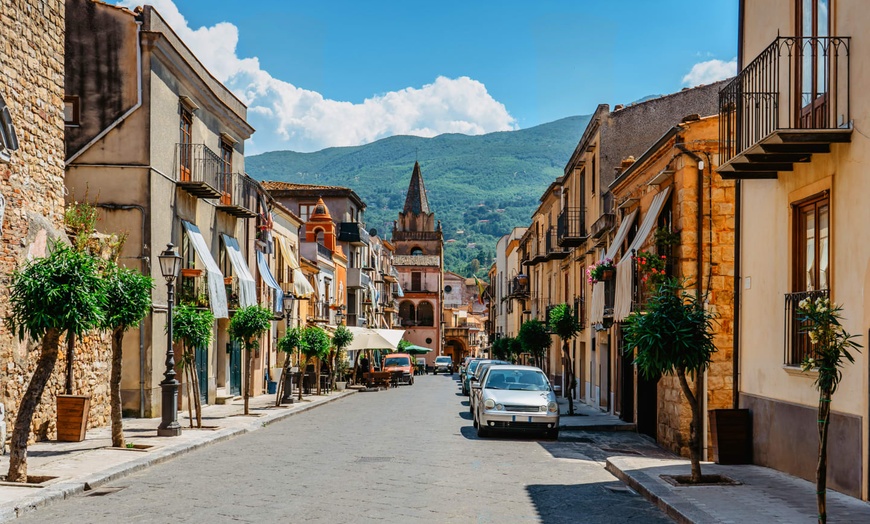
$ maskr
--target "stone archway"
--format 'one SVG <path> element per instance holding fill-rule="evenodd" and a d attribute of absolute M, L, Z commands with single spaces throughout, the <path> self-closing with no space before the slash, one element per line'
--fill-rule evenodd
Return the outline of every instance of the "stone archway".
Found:
<path fill-rule="evenodd" d="M 445 342 L 444 348 L 442 352 L 443 355 L 451 356 L 453 362 L 455 366 L 459 365 L 464 357 L 468 355 L 467 346 L 464 340 L 448 337 Z"/>

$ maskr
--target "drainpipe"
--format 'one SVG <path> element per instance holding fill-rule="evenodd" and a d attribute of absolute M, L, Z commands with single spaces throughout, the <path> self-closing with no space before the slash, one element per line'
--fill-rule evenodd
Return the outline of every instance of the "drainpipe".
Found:
<path fill-rule="evenodd" d="M 143 205 L 131 204 L 97 203 L 96 206 L 102 208 L 110 210 L 139 210 L 141 214 L 141 232 L 142 246 L 139 257 L 133 257 L 140 259 L 142 267 L 141 272 L 146 275 L 150 275 L 150 260 L 146 252 L 148 244 L 146 240 L 146 211 Z M 139 418 L 145 418 L 145 350 L 144 321 L 140 321 L 139 328 Z"/>
<path fill-rule="evenodd" d="M 741 216 L 742 186 L 740 178 L 735 181 L 735 219 L 734 258 L 734 277 L 733 286 L 734 290 L 733 307 L 732 386 L 732 409 L 739 409 L 740 341 L 740 314 L 741 262 Z M 743 50 L 744 28 L 745 0 L 739 0 L 738 7 L 738 34 L 737 57 L 737 73 L 743 70 Z"/>
<path fill-rule="evenodd" d="M 137 15 L 136 46 L 137 95 L 137 100 L 136 104 L 105 128 L 91 140 L 66 160 L 65 167 L 67 167 L 92 146 L 107 135 L 112 130 L 121 124 L 125 119 L 142 106 L 143 96 L 142 53 L 141 35 L 142 23 L 141 14 Z"/>

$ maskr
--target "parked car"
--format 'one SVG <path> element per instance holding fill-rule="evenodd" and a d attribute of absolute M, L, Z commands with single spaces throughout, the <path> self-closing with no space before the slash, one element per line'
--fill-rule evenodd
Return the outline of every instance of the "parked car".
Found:
<path fill-rule="evenodd" d="M 453 370 L 453 365 L 451 356 L 440 356 L 435 358 L 433 374 L 438 374 L 439 370 L 447 373 L 452 374 Z"/>
<path fill-rule="evenodd" d="M 485 359 L 472 359 L 460 370 L 459 377 L 461 384 L 462 395 L 469 395 L 469 388 L 468 386 L 470 378 L 477 366 L 480 361 Z"/>
<path fill-rule="evenodd" d="M 479 384 L 486 372 L 493 366 L 512 365 L 510 362 L 498 360 L 484 360 L 479 362 L 473 374 L 469 380 L 469 412 L 474 413 L 475 404 L 479 396 L 479 389 L 475 389 L 471 386 L 476 383 Z"/>
<path fill-rule="evenodd" d="M 459 368 L 459 372 L 460 376 L 461 377 L 467 367 L 467 365 L 470 361 L 474 359 L 476 357 L 474 357 L 469 356 L 464 358 L 460 364 Z"/>
<path fill-rule="evenodd" d="M 559 409 L 555 395 L 548 379 L 541 369 L 530 366 L 491 366 L 480 383 L 473 384 L 473 388 L 480 392 L 474 413 L 474 424 L 480 437 L 490 436 L 493 432 L 510 430 L 543 432 L 548 438 L 557 438 L 559 431 Z"/>
<path fill-rule="evenodd" d="M 413 385 L 414 381 L 414 376 L 412 364 L 412 359 L 410 355 L 405 353 L 395 353 L 385 355 L 383 369 L 388 372 L 401 372 L 402 374 L 399 382 L 404 384 Z"/>

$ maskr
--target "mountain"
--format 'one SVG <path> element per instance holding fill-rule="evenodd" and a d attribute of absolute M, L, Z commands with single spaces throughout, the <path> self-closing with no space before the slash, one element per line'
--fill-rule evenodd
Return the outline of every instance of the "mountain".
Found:
<path fill-rule="evenodd" d="M 483 275 L 492 262 L 497 239 L 515 227 L 527 225 L 542 193 L 555 178 L 561 175 L 589 120 L 589 115 L 570 117 L 526 129 L 473 136 L 449 134 L 428 138 L 409 136 L 393 136 L 363 146 L 330 148 L 311 153 L 279 151 L 246 157 L 246 169 L 255 179 L 351 187 L 367 203 L 366 222 L 369 229 L 374 228 L 387 237 L 403 205 L 415 158 L 420 162 L 431 208 L 442 223 L 445 239 L 445 268 L 464 275 Z"/>

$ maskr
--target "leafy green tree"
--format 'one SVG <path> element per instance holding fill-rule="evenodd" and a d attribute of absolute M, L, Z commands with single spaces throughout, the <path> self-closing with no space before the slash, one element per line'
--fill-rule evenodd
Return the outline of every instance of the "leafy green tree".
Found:
<path fill-rule="evenodd" d="M 195 412 L 196 427 L 202 427 L 202 410 L 199 392 L 200 388 L 197 370 L 198 364 L 195 357 L 197 348 L 207 347 L 211 342 L 215 317 L 210 310 L 198 308 L 191 304 L 181 304 L 174 309 L 172 322 L 173 330 L 173 343 L 182 343 L 182 355 L 179 360 L 183 371 L 187 377 L 188 405 L 190 424 L 193 428 Z"/>
<path fill-rule="evenodd" d="M 397 351 L 401 353 L 407 352 L 407 349 L 413 344 L 409 341 L 404 339 L 401 339 L 397 345 Z"/>
<path fill-rule="evenodd" d="M 249 415 L 249 400 L 251 392 L 254 350 L 259 350 L 259 338 L 270 329 L 273 316 L 272 311 L 259 305 L 252 305 L 237 310 L 230 321 L 229 334 L 232 339 L 241 342 L 245 348 L 247 365 L 245 375 L 244 398 L 244 414 Z"/>
<path fill-rule="evenodd" d="M 508 337 L 500 337 L 493 342 L 492 347 L 492 357 L 499 360 L 512 361 L 515 357 L 513 343 L 516 339 Z"/>
<path fill-rule="evenodd" d="M 310 361 L 314 360 L 317 366 L 316 372 L 317 394 L 321 393 L 320 388 L 319 373 L 320 361 L 328 355 L 329 349 L 331 344 L 329 336 L 322 328 L 315 326 L 309 326 L 304 329 L 302 335 L 303 342 L 301 349 L 306 358 L 306 366 Z"/>
<path fill-rule="evenodd" d="M 304 351 L 305 339 L 303 336 L 304 330 L 299 327 L 294 327 L 288 331 L 278 342 L 278 350 L 286 354 L 283 376 L 289 371 L 291 356 L 294 352 L 299 351 L 300 355 L 304 355 L 307 351 Z M 298 399 L 302 401 L 302 373 L 304 370 L 301 358 L 296 362 L 299 370 L 298 375 Z M 283 396 L 283 379 L 279 387 L 277 402 L 277 406 Z"/>
<path fill-rule="evenodd" d="M 517 337 L 522 345 L 523 351 L 532 355 L 536 366 L 542 367 L 544 357 L 551 344 L 551 337 L 546 325 L 542 322 L 535 319 L 524 322 L 521 326 Z"/>
<path fill-rule="evenodd" d="M 581 328 L 570 305 L 564 303 L 556 306 L 551 310 L 549 324 L 550 330 L 562 339 L 562 350 L 566 363 L 568 383 L 569 385 L 568 397 L 569 405 L 569 414 L 574 416 L 574 390 L 576 386 L 573 368 L 573 361 L 569 349 L 569 343 L 579 332 Z"/>
<path fill-rule="evenodd" d="M 18 410 L 11 439 L 10 462 L 6 480 L 12 482 L 27 482 L 27 443 L 31 428 L 32 418 L 55 366 L 58 356 L 60 336 L 65 332 L 80 336 L 104 323 L 106 307 L 105 284 L 98 271 L 99 267 L 96 258 L 58 242 L 51 247 L 51 252 L 47 257 L 32 260 L 12 275 L 9 300 L 10 315 L 6 320 L 8 328 L 21 340 L 28 338 L 42 341 L 42 350 Z"/>
<path fill-rule="evenodd" d="M 818 522 L 824 524 L 827 518 L 826 503 L 827 446 L 832 398 L 842 378 L 842 368 L 845 363 L 854 363 L 854 358 L 850 352 L 859 350 L 861 346 L 853 339 L 857 337 L 845 331 L 842 326 L 842 307 L 831 303 L 827 297 L 819 297 L 814 300 L 808 297 L 799 303 L 798 314 L 812 345 L 812 351 L 802 364 L 802 368 L 805 372 L 815 369 L 818 373 L 813 385 L 820 393 L 818 408 L 818 418 L 819 446 L 816 478 L 817 490 Z"/>
<path fill-rule="evenodd" d="M 643 311 L 634 311 L 627 318 L 623 329 L 626 345 L 625 352 L 629 354 L 636 351 L 634 362 L 638 369 L 646 378 L 653 379 L 663 374 L 677 375 L 682 391 L 690 405 L 692 413 L 690 432 L 691 481 L 696 484 L 702 480 L 700 464 L 701 448 L 701 374 L 706 370 L 716 349 L 713 341 L 712 326 L 712 316 L 695 295 L 684 292 L 681 281 L 673 277 L 665 280 L 650 298 Z M 695 392 L 689 385 L 687 374 L 695 375 Z"/>
<path fill-rule="evenodd" d="M 120 267 L 113 263 L 109 263 L 103 273 L 107 303 L 111 305 L 107 310 L 102 327 L 112 333 L 112 359 L 110 381 L 111 424 L 112 438 L 112 445 L 116 447 L 124 447 L 125 443 L 123 434 L 121 393 L 120 389 L 122 374 L 122 355 L 123 339 L 126 331 L 140 323 L 151 307 L 151 293 L 154 286 L 152 278 L 132 269 Z"/>
<path fill-rule="evenodd" d="M 345 348 L 349 346 L 353 339 L 353 334 L 348 328 L 343 325 L 338 325 L 333 335 L 331 349 L 329 353 L 330 371 L 330 387 L 334 390 L 337 377 L 336 371 L 338 367 L 338 359 L 342 358 L 342 354 Z"/>

